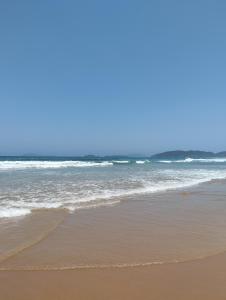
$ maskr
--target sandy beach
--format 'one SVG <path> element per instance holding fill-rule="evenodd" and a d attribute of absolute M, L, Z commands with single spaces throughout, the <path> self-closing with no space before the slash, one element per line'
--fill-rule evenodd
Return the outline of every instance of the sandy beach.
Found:
<path fill-rule="evenodd" d="M 224 252 L 226 248 L 225 220 L 226 206 L 224 202 L 225 196 L 225 181 L 217 181 L 192 188 L 136 198 L 123 201 L 112 206 L 105 206 L 80 210 L 74 213 L 69 213 L 64 210 L 58 210 L 34 211 L 31 215 L 14 221 L 14 225 L 6 222 L 1 224 L 1 241 L 4 245 L 1 255 L 0 270 L 0 299 L 63 299 L 190 299 L 226 299 L 226 256 Z"/>
<path fill-rule="evenodd" d="M 1 34 L 0 67 L 1 86 L 0 91 L 0 300 L 226 300 L 226 102 L 226 1 L 166 1 L 102 1 L 45 1 L 0 1 L 0 30 Z"/>
<path fill-rule="evenodd" d="M 15 299 L 22 300 L 33 299 L 37 300 L 41 299 L 45 300 L 56 299 L 62 300 L 77 299 L 85 300 L 90 299 L 148 299 L 163 300 L 168 299 L 177 300 L 211 300 L 215 299 L 220 300 L 226 299 L 226 254 L 222 254 L 205 259 L 189 262 L 157 266 L 116 269 L 104 269 L 60 271 L 18 271 L 0 272 L 0 286 L 1 294 L 0 299 L 8 300 Z"/>

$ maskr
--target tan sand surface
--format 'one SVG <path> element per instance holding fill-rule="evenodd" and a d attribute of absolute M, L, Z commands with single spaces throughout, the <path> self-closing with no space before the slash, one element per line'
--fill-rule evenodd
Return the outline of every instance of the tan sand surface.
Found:
<path fill-rule="evenodd" d="M 207 187 L 201 186 L 191 191 L 175 192 L 139 199 L 139 201 L 124 201 L 118 205 L 111 207 L 99 207 L 95 209 L 82 210 L 71 214 L 63 210 L 37 211 L 27 218 L 11 223 L 1 224 L 0 244 L 2 249 L 0 267 L 0 300 L 69 300 L 73 299 L 84 300 L 131 300 L 136 299 L 171 300 L 226 300 L 226 240 L 225 227 L 226 223 L 225 184 L 216 183 Z M 155 264 L 143 266 L 133 266 L 137 263 L 152 263 L 160 260 L 163 264 Z M 175 259 L 185 262 L 169 263 Z M 86 267 L 81 269 L 75 268 L 79 266 Z"/>
<path fill-rule="evenodd" d="M 117 269 L 103 269 L 60 271 L 0 271 L 0 300 L 48 300 L 52 299 L 57 300 L 69 300 L 73 299 L 86 300 L 108 300 L 112 299 L 117 300 L 147 299 L 160 300 L 220 300 L 226 299 L 226 253 L 208 258 L 189 262 L 145 267 L 141 267 Z"/>

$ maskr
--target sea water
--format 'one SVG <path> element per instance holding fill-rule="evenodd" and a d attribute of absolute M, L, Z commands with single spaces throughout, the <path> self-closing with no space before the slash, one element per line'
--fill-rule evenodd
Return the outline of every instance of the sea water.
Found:
<path fill-rule="evenodd" d="M 159 193 L 163 193 L 170 190 L 175 190 L 190 187 L 213 180 L 226 178 L 226 158 L 197 159 L 187 158 L 184 160 L 152 160 L 148 158 L 136 158 L 98 159 L 71 158 L 63 157 L 59 158 L 53 157 L 0 157 L 0 218 L 12 218 L 24 216 L 30 214 L 35 210 L 54 209 L 62 208 L 72 212 L 81 208 L 108 205 L 131 198 L 135 195 Z"/>
<path fill-rule="evenodd" d="M 225 251 L 226 247 L 225 219 L 226 211 L 226 158 L 194 159 L 188 157 L 183 160 L 155 160 L 148 158 L 107 157 L 103 158 L 35 157 L 2 157 L 0 163 L 0 270 L 65 269 L 109 266 L 116 267 L 147 265 L 161 263 L 178 262 L 205 257 Z"/>

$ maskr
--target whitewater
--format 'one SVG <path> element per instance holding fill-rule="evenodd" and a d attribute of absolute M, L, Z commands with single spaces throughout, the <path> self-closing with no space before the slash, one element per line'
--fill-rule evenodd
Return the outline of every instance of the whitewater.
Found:
<path fill-rule="evenodd" d="M 139 199 L 139 195 L 144 194 L 148 194 L 163 193 L 167 191 L 186 188 L 207 182 L 213 180 L 221 180 L 226 178 L 226 158 L 197 159 L 187 158 L 183 160 L 166 160 L 136 159 L 98 160 L 71 160 L 65 159 L 57 160 L 54 158 L 46 160 L 40 159 L 26 159 L 22 158 L 12 159 L 0 159 L 0 219 L 21 217 L 29 214 L 38 209 L 65 209 L 69 211 L 73 211 L 77 209 L 93 207 L 118 203 L 124 199 Z"/>

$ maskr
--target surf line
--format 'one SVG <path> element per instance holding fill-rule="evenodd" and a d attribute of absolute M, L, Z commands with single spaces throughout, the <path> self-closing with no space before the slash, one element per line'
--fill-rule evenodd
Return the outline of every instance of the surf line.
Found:
<path fill-rule="evenodd" d="M 226 251 L 221 251 L 212 255 L 200 256 L 192 259 L 182 260 L 161 261 L 145 262 L 124 263 L 108 264 L 91 264 L 83 265 L 55 266 L 43 265 L 45 266 L 32 266 L 4 267 L 0 267 L 0 271 L 56 271 L 77 270 L 82 270 L 103 269 L 119 269 L 130 268 L 147 267 L 157 265 L 165 265 L 178 264 L 190 262 L 193 262 L 205 259 L 226 253 Z"/>

